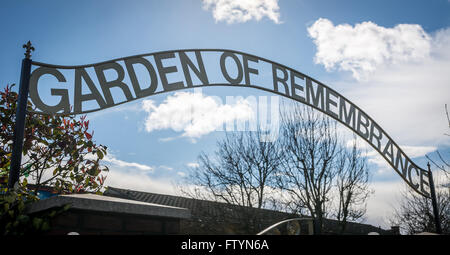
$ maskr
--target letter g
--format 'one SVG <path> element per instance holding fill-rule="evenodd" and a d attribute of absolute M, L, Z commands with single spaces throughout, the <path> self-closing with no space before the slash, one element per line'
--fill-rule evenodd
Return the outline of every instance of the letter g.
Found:
<path fill-rule="evenodd" d="M 45 113 L 56 113 L 61 110 L 65 113 L 69 113 L 70 109 L 69 98 L 67 89 L 57 89 L 51 88 L 51 95 L 56 96 L 61 96 L 61 100 L 58 104 L 54 106 L 50 106 L 44 103 L 39 96 L 38 91 L 37 84 L 41 76 L 47 74 L 53 75 L 60 82 L 66 82 L 66 80 L 62 73 L 57 70 L 57 69 L 45 67 L 40 67 L 33 71 L 30 80 L 30 87 L 29 89 L 30 97 L 32 101 L 38 109 Z"/>

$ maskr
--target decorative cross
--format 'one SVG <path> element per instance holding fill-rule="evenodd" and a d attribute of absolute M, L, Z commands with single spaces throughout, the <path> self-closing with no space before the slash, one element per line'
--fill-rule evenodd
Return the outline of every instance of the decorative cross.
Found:
<path fill-rule="evenodd" d="M 26 45 L 25 43 L 23 46 L 23 48 L 26 48 L 26 53 L 24 53 L 25 57 L 28 59 L 30 59 L 31 55 L 31 51 L 34 51 L 35 49 L 32 45 L 30 41 L 28 41 Z"/>

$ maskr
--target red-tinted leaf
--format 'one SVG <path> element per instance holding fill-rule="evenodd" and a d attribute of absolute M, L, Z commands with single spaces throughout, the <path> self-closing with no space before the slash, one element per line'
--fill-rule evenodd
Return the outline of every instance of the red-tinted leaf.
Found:
<path fill-rule="evenodd" d="M 91 140 L 92 137 L 93 136 L 85 131 L 84 133 L 87 139 L 90 140 Z"/>

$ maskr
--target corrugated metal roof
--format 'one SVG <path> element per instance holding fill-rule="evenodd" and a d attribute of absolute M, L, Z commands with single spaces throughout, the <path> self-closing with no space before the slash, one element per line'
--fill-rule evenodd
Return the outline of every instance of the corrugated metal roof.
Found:
<path fill-rule="evenodd" d="M 195 199 L 186 197 L 161 194 L 124 189 L 109 187 L 103 194 L 107 196 L 112 196 L 125 198 L 145 202 L 170 206 L 185 208 L 189 209 L 194 218 L 197 215 L 203 215 L 206 213 L 211 216 L 220 217 L 225 214 L 232 217 L 237 216 L 238 210 L 242 210 L 243 207 L 219 202 Z M 246 210 L 250 210 L 255 212 L 261 213 L 269 217 L 276 215 L 279 217 L 288 217 L 293 216 L 290 214 L 271 210 L 251 208 L 246 208 Z"/>

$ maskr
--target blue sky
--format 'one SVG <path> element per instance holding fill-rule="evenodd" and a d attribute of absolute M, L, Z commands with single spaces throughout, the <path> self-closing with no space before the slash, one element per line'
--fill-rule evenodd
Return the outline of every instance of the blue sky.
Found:
<path fill-rule="evenodd" d="M 420 166 L 425 167 L 424 155 L 437 149 L 449 153 L 450 141 L 443 133 L 448 132 L 443 103 L 450 103 L 449 75 L 450 59 L 450 2 L 446 0 L 416 1 L 320 1 L 257 0 L 261 8 L 257 10 L 251 5 L 233 5 L 233 1 L 170 0 L 163 1 L 4 1 L 0 2 L 0 87 L 19 82 L 20 64 L 24 51 L 21 46 L 30 39 L 36 49 L 31 59 L 41 62 L 62 65 L 89 64 L 116 58 L 165 50 L 197 48 L 219 48 L 237 50 L 263 57 L 296 69 L 328 85 L 350 99 L 373 117 Z M 194 137 L 187 131 L 186 123 L 180 125 L 148 124 L 148 120 L 173 107 L 168 96 L 183 106 L 190 94 L 165 93 L 88 115 L 97 142 L 108 146 L 110 154 L 109 163 L 112 167 L 108 177 L 110 185 L 153 192 L 174 192 L 170 184 L 187 173 L 201 151 L 213 152 L 216 142 L 225 132 L 204 130 Z M 386 198 L 401 185 L 401 178 L 370 150 L 372 169 L 372 180 L 376 193 L 369 205 L 369 223 L 384 226 L 385 209 L 395 202 Z M 228 97 L 266 97 L 270 100 L 271 94 L 250 89 L 204 88 L 198 101 L 203 103 L 213 95 L 225 102 Z M 240 111 L 241 104 L 234 102 L 233 109 Z M 343 46 L 340 52 L 333 50 L 333 45 Z M 240 118 L 234 113 L 227 113 L 230 118 Z M 222 106 L 212 103 L 220 111 Z"/>

